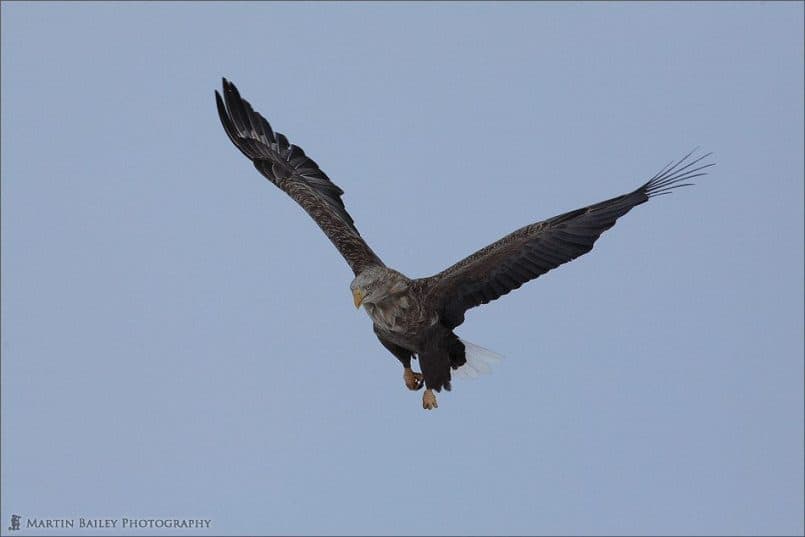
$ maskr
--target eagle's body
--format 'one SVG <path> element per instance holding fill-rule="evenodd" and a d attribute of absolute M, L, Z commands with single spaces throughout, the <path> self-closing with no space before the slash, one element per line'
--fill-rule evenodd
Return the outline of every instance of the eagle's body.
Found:
<path fill-rule="evenodd" d="M 351 287 L 356 307 L 363 305 L 373 323 L 375 332 L 381 343 L 403 364 L 405 385 L 413 390 L 426 386 L 422 404 L 427 410 L 437 406 L 433 392 L 451 388 L 451 372 L 474 371 L 473 358 L 487 359 L 494 354 L 460 339 L 453 330 L 463 322 L 466 310 L 496 299 L 556 267 L 590 251 L 599 236 L 632 208 L 678 187 L 687 185 L 686 181 L 704 174 L 703 170 L 713 164 L 695 165 L 708 155 L 689 160 L 690 154 L 675 163 L 671 163 L 634 191 L 521 228 L 432 277 L 412 279 L 386 266 L 360 236 L 341 199 L 342 192 L 297 145 L 289 144 L 284 135 L 274 132 L 267 121 L 241 97 L 234 85 L 224 79 L 224 98 L 215 92 L 219 115 L 230 140 L 251 160 L 259 171 L 301 205 L 318 224 L 345 258 L 355 274 Z M 414 373 L 411 368 L 411 358 L 418 358 L 423 373 Z"/>
<path fill-rule="evenodd" d="M 431 281 L 424 279 L 411 280 L 398 272 L 383 267 L 371 271 L 372 280 L 390 291 L 376 301 L 361 300 L 373 324 L 374 330 L 381 343 L 401 361 L 406 369 L 410 369 L 411 358 L 418 356 L 427 388 L 439 391 L 443 388 L 450 389 L 450 370 L 460 368 L 466 361 L 463 343 L 451 330 L 441 322 L 438 310 L 433 307 L 432 293 L 435 289 Z"/>

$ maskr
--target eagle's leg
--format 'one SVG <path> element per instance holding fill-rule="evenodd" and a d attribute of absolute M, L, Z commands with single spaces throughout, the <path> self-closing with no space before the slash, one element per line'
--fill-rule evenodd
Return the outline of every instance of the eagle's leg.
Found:
<path fill-rule="evenodd" d="M 375 326 L 375 332 L 382 345 L 400 361 L 404 368 L 404 372 L 403 377 L 405 386 L 409 389 L 415 391 L 420 389 L 424 386 L 423 374 L 415 372 L 411 369 L 411 360 L 413 356 L 412 352 L 402 347 L 383 338 Z"/>
<path fill-rule="evenodd" d="M 423 385 L 423 375 L 412 370 L 409 363 L 409 366 L 404 368 L 404 372 L 403 376 L 404 382 L 407 388 L 414 391 L 421 389 Z"/>
<path fill-rule="evenodd" d="M 437 401 L 435 395 L 431 389 L 426 389 L 423 394 L 423 409 L 430 410 L 438 407 Z"/>
<path fill-rule="evenodd" d="M 419 355 L 419 359 L 426 386 L 422 400 L 423 408 L 427 410 L 438 408 L 436 397 L 434 393 L 443 389 L 450 391 L 451 387 L 450 378 L 450 355 L 437 346 L 435 348 L 427 349 Z"/>

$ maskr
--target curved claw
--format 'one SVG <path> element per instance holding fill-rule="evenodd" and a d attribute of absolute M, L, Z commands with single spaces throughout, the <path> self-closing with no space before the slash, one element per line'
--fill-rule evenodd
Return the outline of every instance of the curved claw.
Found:
<path fill-rule="evenodd" d="M 409 390 L 416 391 L 422 388 L 424 384 L 423 377 L 421 373 L 414 372 L 409 368 L 405 368 L 403 377 L 405 385 Z"/>

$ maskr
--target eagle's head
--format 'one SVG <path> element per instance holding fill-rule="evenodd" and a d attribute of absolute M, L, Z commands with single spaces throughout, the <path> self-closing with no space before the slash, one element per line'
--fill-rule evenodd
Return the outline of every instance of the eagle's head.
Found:
<path fill-rule="evenodd" d="M 363 304 L 377 305 L 389 297 L 408 290 L 408 278 L 396 271 L 381 266 L 372 266 L 359 273 L 353 280 L 350 285 L 355 306 L 359 308 Z"/>

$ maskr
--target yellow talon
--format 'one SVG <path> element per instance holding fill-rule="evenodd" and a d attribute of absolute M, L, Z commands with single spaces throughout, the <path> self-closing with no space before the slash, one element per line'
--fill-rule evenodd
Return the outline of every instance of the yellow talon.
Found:
<path fill-rule="evenodd" d="M 409 390 L 415 391 L 421 388 L 423 384 L 423 377 L 421 373 L 414 372 L 411 368 L 405 368 L 403 377 L 405 385 Z"/>
<path fill-rule="evenodd" d="M 426 389 L 423 395 L 423 408 L 427 410 L 432 410 L 430 409 L 439 408 L 437 403 L 436 398 L 431 389 Z"/>

